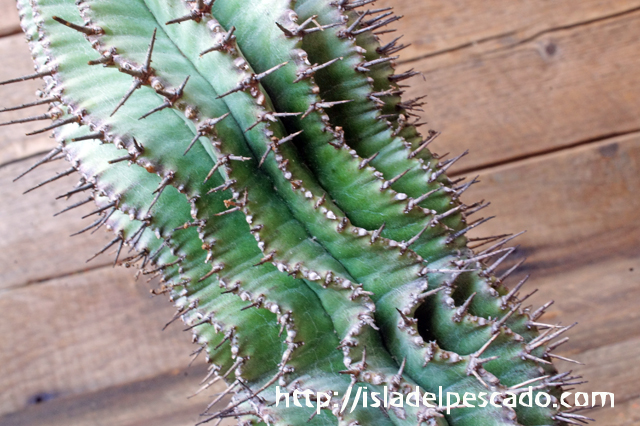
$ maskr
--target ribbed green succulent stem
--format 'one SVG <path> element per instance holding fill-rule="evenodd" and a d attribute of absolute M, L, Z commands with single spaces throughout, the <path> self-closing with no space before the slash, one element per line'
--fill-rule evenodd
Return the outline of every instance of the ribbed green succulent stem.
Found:
<path fill-rule="evenodd" d="M 96 221 L 85 230 L 106 226 L 117 236 L 101 253 L 115 248 L 116 262 L 139 266 L 140 273 L 160 275 L 159 293 L 168 293 L 182 319 L 212 364 L 200 392 L 222 379 L 233 398 L 224 410 L 206 410 L 203 422 L 234 416 L 243 424 L 312 425 L 558 425 L 577 417 L 553 407 L 499 406 L 441 408 L 411 407 L 386 409 L 362 404 L 341 412 L 342 398 L 347 392 L 412 392 L 418 385 L 423 392 L 520 393 L 529 385 L 554 396 L 575 379 L 555 372 L 549 352 L 553 340 L 568 329 L 537 323 L 542 312 L 523 308 L 518 286 L 510 291 L 496 273 L 513 249 L 505 246 L 511 238 L 486 239 L 481 249 L 469 249 L 466 232 L 485 220 L 469 218 L 483 205 L 464 205 L 458 198 L 472 183 L 451 182 L 445 172 L 460 156 L 444 161 L 426 148 L 437 133 L 419 136 L 415 112 L 421 100 L 403 100 L 401 80 L 411 75 L 394 75 L 394 56 L 402 47 L 399 40 L 380 46 L 376 33 L 398 19 L 388 9 L 373 9 L 368 0 L 287 0 L 18 0 L 21 19 L 37 68 L 45 80 L 44 97 L 53 99 L 50 112 L 58 145 L 47 158 L 63 154 L 81 178 L 74 192 L 88 191 L 97 203 Z M 332 402 L 318 414 L 314 407 L 275 406 L 277 386 L 286 391 L 303 390 L 332 394 Z"/>

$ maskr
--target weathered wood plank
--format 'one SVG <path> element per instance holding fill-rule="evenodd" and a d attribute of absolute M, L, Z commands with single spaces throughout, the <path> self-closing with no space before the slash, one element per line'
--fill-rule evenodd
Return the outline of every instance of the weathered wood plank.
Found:
<path fill-rule="evenodd" d="M 40 121 L 40 122 L 20 124 L 0 127 L 0 164 L 4 164 L 51 148 L 52 144 L 48 133 L 32 136 L 25 136 L 25 133 L 46 127 L 51 121 Z M 26 38 L 21 34 L 0 38 L 0 57 L 4 63 L 0 68 L 0 82 L 13 78 L 34 73 L 34 68 L 25 39 Z M 0 86 L 0 109 L 32 102 L 36 100 L 35 92 L 42 87 L 42 80 L 32 80 L 18 83 Z M 0 114 L 0 122 L 3 122 L 42 114 L 48 110 L 45 105 L 17 111 L 5 112 Z"/>
<path fill-rule="evenodd" d="M 190 342 L 190 334 L 182 332 L 180 323 L 162 332 L 163 325 L 173 316 L 174 310 L 163 297 L 150 298 L 148 285 L 144 280 L 134 281 L 131 270 L 106 268 L 0 293 L 0 311 L 3 319 L 0 323 L 0 364 L 3 368 L 0 383 L 0 415 L 23 409 L 38 399 L 53 399 L 73 396 L 133 381 L 154 377 L 175 369 L 183 370 L 188 365 L 189 355 L 195 347 Z M 196 377 L 191 380 L 192 390 L 198 389 Z M 175 398 L 186 398 L 186 393 L 180 393 Z M 197 365 L 204 361 L 202 356 Z"/>
<path fill-rule="evenodd" d="M 500 163 L 584 142 L 640 129 L 640 97 L 632 95 L 640 92 L 640 80 L 636 71 L 640 66 L 640 57 L 637 53 L 637 41 L 640 36 L 640 11 L 625 16 L 571 29 L 543 35 L 536 39 L 513 48 L 482 52 L 471 57 L 454 52 L 404 65 L 399 68 L 413 67 L 424 73 L 425 79 L 415 78 L 410 89 L 411 94 L 428 94 L 429 102 L 421 115 L 431 127 L 442 131 L 442 135 L 434 145 L 436 151 L 449 150 L 456 154 L 471 147 L 473 153 L 455 166 L 457 171 Z"/>
<path fill-rule="evenodd" d="M 454 52 L 404 65 L 400 68 L 412 67 L 424 73 L 425 80 L 414 78 L 409 95 L 428 94 L 429 102 L 421 115 L 430 127 L 442 131 L 442 136 L 434 143 L 435 151 L 458 153 L 471 148 L 472 154 L 455 166 L 457 171 L 510 161 L 580 143 L 640 129 L 640 96 L 640 79 L 636 70 L 640 68 L 640 57 L 637 53 L 637 41 L 640 36 L 640 11 L 584 26 L 543 35 L 536 39 L 513 48 L 491 51 L 486 50 L 471 57 Z"/>
<path fill-rule="evenodd" d="M 98 425 L 121 426 L 192 426 L 201 420 L 199 414 L 212 398 L 212 394 L 221 390 L 214 385 L 208 395 L 204 393 L 190 399 L 186 397 L 193 392 L 194 385 L 207 371 L 201 366 L 188 369 L 177 369 L 150 379 L 77 396 L 59 399 L 29 406 L 27 409 L 0 417 L 0 425 L 21 426 L 43 425 L 52 426 L 77 426 Z M 227 426 L 237 423 L 231 420 L 226 420 L 220 425 Z M 226 401 L 222 401 L 218 406 L 223 407 Z"/>
<path fill-rule="evenodd" d="M 13 34 L 21 30 L 18 21 L 18 13 L 16 8 L 16 4 L 15 0 L 0 0 L 0 38 L 9 34 Z"/>
<path fill-rule="evenodd" d="M 579 25 L 640 7 L 640 0 L 613 0 L 609 1 L 593 0 L 558 0 L 550 2 L 543 0 L 515 0 L 451 1 L 425 0 L 418 1 L 408 0 L 378 0 L 376 7 L 393 6 L 396 14 L 405 16 L 400 23 L 394 24 L 394 28 L 401 28 L 400 34 L 404 34 L 403 43 L 412 43 L 410 47 L 402 52 L 402 61 L 453 49 L 467 48 L 487 40 L 493 40 L 502 46 L 514 45 L 543 32 L 552 31 L 556 28 Z M 385 38 L 397 37 L 396 33 L 385 35 Z"/>
<path fill-rule="evenodd" d="M 56 217 L 52 217 L 55 213 L 72 204 L 86 198 L 86 194 L 76 194 L 70 201 L 54 200 L 56 196 L 63 194 L 72 188 L 79 178 L 73 175 L 59 179 L 23 196 L 24 191 L 68 168 L 68 163 L 61 161 L 44 165 L 15 182 L 11 180 L 29 167 L 36 159 L 30 159 L 0 167 L 0 236 L 0 290 L 95 267 L 110 262 L 111 256 L 103 255 L 89 263 L 84 263 L 93 253 L 97 252 L 113 238 L 110 233 L 102 229 L 92 235 L 88 232 L 72 238 L 69 235 L 91 224 L 96 218 L 79 219 L 96 208 L 90 203 Z"/>

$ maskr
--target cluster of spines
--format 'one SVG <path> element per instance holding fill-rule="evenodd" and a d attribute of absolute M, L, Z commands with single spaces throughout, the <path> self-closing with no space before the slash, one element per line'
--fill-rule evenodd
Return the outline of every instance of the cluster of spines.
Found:
<path fill-rule="evenodd" d="M 507 241 L 500 241 L 490 249 L 474 255 L 464 249 L 464 233 L 478 225 L 482 220 L 465 226 L 465 216 L 482 204 L 470 208 L 456 202 L 457 196 L 473 182 L 456 187 L 445 177 L 445 171 L 459 157 L 438 164 L 425 148 L 437 134 L 432 132 L 426 140 L 417 140 L 415 129 L 406 119 L 412 114 L 388 114 L 390 110 L 407 112 L 419 106 L 419 100 L 401 103 L 398 97 L 400 90 L 396 82 L 413 74 L 393 75 L 390 67 L 394 58 L 390 57 L 400 46 L 393 42 L 385 46 L 378 46 L 366 35 L 397 19 L 386 10 L 359 12 L 355 11 L 370 1 L 326 3 L 317 8 L 330 7 L 339 19 L 326 24 L 318 24 L 314 15 L 308 17 L 298 26 L 288 6 L 283 10 L 289 14 L 289 21 L 281 21 L 278 26 L 286 38 L 297 38 L 296 47 L 288 49 L 298 56 L 294 82 L 309 91 L 309 99 L 303 111 L 274 112 L 260 84 L 261 79 L 270 76 L 275 79 L 275 72 L 286 66 L 283 62 L 262 71 L 252 72 L 235 44 L 236 35 L 241 37 L 241 27 L 230 26 L 228 32 L 209 15 L 220 3 L 194 1 L 187 14 L 177 19 L 169 20 L 168 24 L 191 21 L 207 23 L 215 42 L 213 48 L 201 50 L 203 55 L 216 51 L 230 56 L 236 69 L 242 73 L 237 84 L 217 97 L 222 98 L 238 92 L 249 92 L 254 106 L 249 109 L 258 119 L 243 130 L 257 135 L 249 143 L 249 150 L 237 152 L 237 144 L 229 146 L 225 138 L 216 139 L 215 125 L 221 122 L 229 113 L 201 117 L 203 103 L 178 102 L 184 95 L 189 75 L 174 89 L 166 89 L 162 81 L 163 74 L 150 67 L 156 35 L 155 29 L 144 60 L 138 67 L 115 47 L 104 48 L 100 41 L 107 31 L 91 19 L 92 1 L 79 3 L 85 18 L 85 25 L 74 24 L 61 18 L 51 18 L 87 36 L 102 55 L 94 64 L 113 65 L 121 72 L 133 77 L 133 83 L 112 112 L 111 117 L 131 98 L 135 91 L 148 84 L 164 101 L 139 118 L 144 118 L 168 108 L 181 110 L 186 122 L 197 122 L 189 127 L 195 135 L 184 153 L 188 153 L 200 137 L 213 137 L 212 152 L 213 167 L 207 173 L 207 179 L 219 175 L 217 185 L 207 187 L 195 182 L 192 176 L 179 176 L 186 168 L 166 166 L 167 157 L 149 155 L 135 137 L 123 133 L 119 135 L 103 124 L 107 117 L 94 117 L 78 105 L 78 101 L 65 92 L 65 82 L 56 81 L 54 70 L 42 71 L 28 78 L 48 77 L 47 100 L 56 104 L 47 114 L 32 119 L 55 119 L 54 123 L 41 131 L 78 123 L 89 126 L 93 132 L 76 137 L 75 142 L 93 139 L 114 143 L 117 148 L 127 147 L 127 154 L 111 159 L 106 163 L 113 166 L 126 160 L 142 165 L 141 173 L 158 173 L 160 180 L 151 192 L 152 198 L 136 207 L 130 205 L 137 198 L 110 188 L 103 188 L 94 197 L 100 206 L 94 213 L 103 215 L 94 228 L 108 222 L 118 235 L 102 252 L 117 244 L 117 257 L 126 243 L 142 251 L 126 261 L 142 260 L 143 266 L 154 263 L 156 272 L 161 272 L 179 306 L 176 318 L 197 319 L 192 325 L 203 336 L 207 334 L 203 327 L 210 323 L 218 334 L 225 330 L 224 326 L 214 322 L 211 313 L 202 309 L 198 297 L 190 297 L 190 292 L 206 291 L 208 280 L 218 279 L 226 294 L 234 294 L 250 304 L 242 308 L 240 312 L 256 312 L 252 308 L 266 308 L 278 316 L 278 321 L 288 331 L 288 347 L 280 363 L 279 372 L 259 388 L 260 392 L 279 379 L 294 372 L 287 364 L 301 343 L 294 340 L 297 332 L 290 312 L 283 313 L 276 299 L 287 305 L 286 297 L 280 299 L 275 288 L 268 294 L 257 294 L 243 288 L 242 282 L 225 279 L 225 264 L 216 262 L 219 241 L 215 241 L 217 217 L 244 213 L 248 219 L 256 216 L 250 195 L 254 191 L 268 193 L 269 189 L 250 179 L 247 173 L 237 173 L 229 162 L 236 159 L 241 170 L 245 162 L 263 167 L 276 184 L 280 181 L 279 193 L 300 212 L 318 215 L 333 224 L 326 238 L 337 232 L 348 245 L 355 246 L 366 237 L 372 248 L 380 244 L 377 256 L 395 263 L 409 276 L 414 275 L 401 293 L 404 299 L 392 304 L 397 312 L 383 312 L 383 322 L 398 318 L 399 342 L 410 342 L 424 350 L 424 364 L 439 358 L 458 364 L 462 358 L 455 353 L 442 350 L 434 343 L 425 344 L 418 335 L 419 321 L 412 317 L 428 298 L 435 299 L 435 306 L 442 316 L 451 315 L 451 323 L 471 323 L 469 327 L 490 327 L 489 339 L 475 352 L 467 356 L 467 375 L 474 376 L 484 387 L 501 386 L 498 379 L 481 366 L 496 359 L 479 357 L 503 334 L 514 335 L 508 341 L 526 340 L 506 326 L 517 327 L 526 335 L 526 328 L 537 327 L 538 312 L 530 315 L 530 320 L 521 320 L 520 303 L 515 298 L 520 285 L 509 293 L 500 286 L 502 279 L 497 280 L 490 275 L 513 249 L 501 249 Z M 311 65 L 304 56 L 304 41 L 322 33 L 329 28 L 337 28 L 337 42 L 346 45 L 349 56 L 358 55 L 362 58 L 354 68 L 353 72 L 363 74 L 370 89 L 366 99 L 372 106 L 374 120 L 388 126 L 390 134 L 379 151 L 359 158 L 363 151 L 357 142 L 350 146 L 354 136 L 347 128 L 333 124 L 344 110 L 335 114 L 325 113 L 326 108 L 336 107 L 348 110 L 363 99 L 360 95 L 350 99 L 326 101 L 316 96 L 321 91 L 313 80 L 313 74 L 327 72 L 348 55 Z M 344 163 L 345 169 L 360 171 L 370 185 L 377 186 L 382 197 L 377 199 L 389 219 L 402 221 L 404 217 L 417 213 L 417 219 L 412 217 L 411 224 L 418 224 L 418 232 L 409 238 L 395 238 L 403 229 L 383 224 L 369 231 L 364 227 L 352 226 L 350 222 L 367 221 L 358 217 L 358 211 L 346 208 L 346 216 L 341 210 L 339 188 L 334 186 L 332 192 L 329 177 L 323 180 L 324 164 L 316 164 L 315 173 L 322 187 L 298 166 L 301 156 L 311 165 L 315 138 L 304 144 L 298 152 L 291 146 L 296 136 L 302 137 L 313 130 L 313 125 L 320 125 L 328 137 L 320 144 L 321 148 L 331 146 L 341 153 L 338 164 Z M 371 290 L 383 290 L 378 292 L 365 289 L 346 271 L 337 275 L 340 265 L 329 262 L 327 267 L 311 260 L 296 262 L 286 244 L 271 251 L 269 245 L 277 245 L 277 236 L 265 234 L 268 228 L 259 223 L 250 230 L 258 237 L 263 253 L 256 265 L 272 262 L 285 272 L 327 285 L 333 282 L 351 292 L 351 299 L 362 299 L 366 310 L 364 323 L 376 328 L 371 317 L 376 309 L 368 298 L 373 296 L 378 305 L 387 308 L 384 287 L 372 285 Z M 169 229 L 150 213 L 170 185 L 189 197 L 192 220 L 184 219 L 183 225 Z M 197 277 L 185 278 L 185 262 L 201 259 L 194 254 L 181 252 L 186 244 L 176 236 L 191 228 L 197 228 L 203 243 L 201 251 L 206 254 L 202 263 L 215 262 L 209 271 Z M 531 353 L 539 350 L 567 328 L 550 327 L 540 336 L 530 332 L 521 357 L 538 364 L 548 364 L 546 360 Z M 239 394 L 250 394 L 216 416 L 241 416 L 235 409 L 243 403 L 255 406 L 251 413 L 269 422 L 269 410 L 256 402 L 261 399 L 254 391 L 241 389 Z M 350 375 L 352 384 L 366 377 L 375 377 L 375 371 L 365 374 L 368 364 L 365 359 L 366 350 L 361 350 L 359 367 L 352 365 L 348 349 L 345 353 L 346 373 Z M 496 309 L 489 309 L 489 320 L 469 314 L 480 311 L 487 306 L 475 303 L 475 296 L 480 290 L 490 295 L 506 314 L 490 319 Z M 393 150 L 397 143 L 407 153 L 406 158 L 418 162 L 419 166 L 397 173 L 397 166 L 383 150 Z M 537 381 L 540 389 L 563 385 L 569 378 L 548 374 L 510 386 L 514 389 Z M 468 276 L 478 291 L 471 293 L 462 304 L 456 304 L 456 281 Z M 62 146 L 53 150 L 43 161 L 55 160 L 64 152 L 74 167 L 54 177 L 59 178 L 81 168 L 79 159 Z M 97 190 L 96 186 L 101 178 L 81 170 L 84 179 L 74 191 Z M 436 193 L 453 195 L 444 197 L 450 206 L 439 212 L 430 195 Z M 153 252 L 141 242 L 154 229 L 160 239 L 154 243 L 160 246 Z M 415 179 L 409 179 L 411 173 L 423 173 L 423 182 L 437 186 L 416 190 Z M 221 375 L 227 378 L 246 361 L 236 353 L 236 360 Z M 300 1 L 295 7 L 302 14 L 313 6 L 314 1 Z M 558 421 L 571 422 L 581 417 L 567 413 L 555 415 Z M 360 342 L 352 339 L 359 331 L 346 336 L 341 346 L 348 348 Z M 340 290 L 330 287 L 315 291 L 319 296 L 328 291 L 344 300 Z M 34 46 L 35 59 L 46 58 L 41 65 L 47 67 L 46 54 L 42 57 L 41 46 Z M 239 373 L 226 392 L 230 392 L 244 382 Z M 231 340 L 236 327 L 227 328 L 221 344 Z M 434 421 L 437 416 L 418 412 L 419 420 Z M 443 235 L 436 250 L 428 246 L 437 235 Z M 492 266 L 485 266 L 479 262 L 501 255 Z M 279 122 L 279 118 L 294 129 L 286 133 Z M 47 37 L 41 34 L 41 40 L 31 39 L 47 47 Z M 126 212 L 136 223 L 132 226 L 120 212 Z M 157 259 L 166 251 L 170 260 L 162 262 Z M 440 266 L 435 266 L 433 253 L 439 253 Z M 437 225 L 443 230 L 433 235 L 428 232 Z M 395 383 L 404 375 L 402 371 L 392 376 Z M 225 205 L 214 213 L 210 204 Z M 515 421 L 515 415 L 508 414 L 507 425 Z M 232 79 L 235 71 L 230 67 L 227 78 Z M 420 256 L 421 241 L 425 245 L 424 256 Z M 172 154 L 176 164 L 180 164 L 179 155 Z M 402 208 L 393 210 L 400 202 L 407 202 Z M 71 115 L 63 115 L 64 107 L 69 108 Z M 446 218 L 455 216 L 461 219 L 452 222 Z M 367 112 L 361 116 L 370 119 L 373 115 Z M 394 192 L 394 186 L 406 192 Z M 288 184 L 292 195 L 286 196 Z M 434 209 L 420 208 L 420 203 Z M 218 365 L 211 372 L 222 371 Z M 325 230 L 319 225 L 316 234 Z M 259 201 L 255 208 L 265 207 Z M 25 25 L 28 34 L 33 28 Z M 299 116 L 300 121 L 287 117 Z M 23 16 L 23 24 L 30 18 Z M 352 116 L 360 116 L 356 109 Z M 128 198 L 128 207 L 122 198 Z M 377 321 L 381 320 L 378 308 Z M 371 57 L 373 51 L 380 55 Z M 277 2 L 280 7 L 286 2 Z"/>

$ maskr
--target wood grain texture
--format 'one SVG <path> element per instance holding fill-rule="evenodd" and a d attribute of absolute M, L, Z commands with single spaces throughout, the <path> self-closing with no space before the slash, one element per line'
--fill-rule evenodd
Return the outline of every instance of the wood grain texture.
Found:
<path fill-rule="evenodd" d="M 16 18 L 17 15 L 16 4 L 15 0 L 0 0 L 0 37 L 16 33 L 20 31 L 20 27 L 18 22 Z"/>
<path fill-rule="evenodd" d="M 111 261 L 105 257 L 100 257 L 89 263 L 84 263 L 93 253 L 97 252 L 113 238 L 106 230 L 102 229 L 93 234 L 89 232 L 70 238 L 69 235 L 89 225 L 96 219 L 92 217 L 83 220 L 79 219 L 95 209 L 95 205 L 90 203 L 62 214 L 54 218 L 53 215 L 68 206 L 87 198 L 85 194 L 75 194 L 69 201 L 54 199 L 59 195 L 66 193 L 77 183 L 78 177 L 73 175 L 59 179 L 23 196 L 24 191 L 68 168 L 68 163 L 60 161 L 44 165 L 15 182 L 11 180 L 29 167 L 37 159 L 28 159 L 0 167 L 0 236 L 0 265 L 0 290 L 27 284 L 104 265 Z"/>
<path fill-rule="evenodd" d="M 640 1 L 636 0 L 557 0 L 553 1 L 541 0 L 493 0 L 473 1 L 455 0 L 451 1 L 429 0 L 378 0 L 377 7 L 392 6 L 398 15 L 404 15 L 403 21 L 395 26 L 402 27 L 403 43 L 412 45 L 402 53 L 402 62 L 425 56 L 432 56 L 445 51 L 468 48 L 489 41 L 495 41 L 503 47 L 512 46 L 544 32 L 553 31 L 559 28 L 581 25 L 585 23 L 620 14 L 640 7 Z M 398 36 L 390 33 L 386 38 Z"/>
<path fill-rule="evenodd" d="M 205 393 L 189 399 L 185 395 L 192 394 L 194 380 L 203 376 L 207 372 L 203 365 L 186 370 L 181 368 L 144 380 L 71 397 L 30 405 L 28 409 L 0 416 L 0 425 L 9 426 L 31 426 L 36 425 L 59 426 L 182 426 L 192 426 L 201 419 L 199 414 L 213 397 Z M 236 422 L 226 419 L 220 426 L 231 426 Z M 220 408 L 226 404 L 227 400 L 222 400 L 216 408 Z M 219 390 L 212 388 L 211 394 Z"/>
<path fill-rule="evenodd" d="M 183 333 L 179 323 L 162 332 L 162 327 L 173 316 L 174 308 L 162 297 L 150 297 L 147 280 L 134 281 L 130 269 L 105 267 L 100 269 L 0 293 L 0 310 L 3 320 L 0 324 L 0 362 L 3 372 L 0 382 L 0 415 L 23 409 L 37 399 L 51 399 L 69 397 L 155 376 L 176 369 L 186 368 L 192 349 L 189 333 Z M 193 392 L 197 389 L 195 379 L 192 383 Z"/>
<path fill-rule="evenodd" d="M 601 425 L 628 426 L 640 425 L 640 372 L 635 362 L 640 356 L 640 228 L 640 198 L 640 112 L 639 12 L 640 1 L 559 0 L 413 1 L 392 1 L 406 19 L 398 25 L 414 45 L 403 54 L 403 60 L 416 59 L 399 67 L 415 67 L 426 75 L 411 82 L 410 94 L 429 94 L 424 114 L 430 126 L 444 132 L 435 145 L 438 152 L 473 150 L 457 170 L 480 169 L 481 181 L 466 200 L 488 199 L 493 204 L 477 216 L 499 216 L 479 230 L 480 235 L 528 230 L 519 240 L 521 246 L 513 259 L 529 258 L 511 284 L 524 274 L 534 274 L 528 287 L 541 289 L 530 301 L 536 306 L 550 299 L 557 300 L 543 320 L 565 324 L 581 321 L 557 353 L 586 362 L 586 367 L 559 362 L 560 369 L 572 369 L 591 381 L 578 390 L 616 392 L 616 408 L 588 411 Z M 29 164 L 24 158 L 53 147 L 47 136 L 25 138 L 20 135 L 39 125 L 0 129 L 0 336 L 0 426 L 41 424 L 78 426 L 193 425 L 211 396 L 187 400 L 203 373 L 202 363 L 186 371 L 191 345 L 179 326 L 159 332 L 174 311 L 161 297 L 149 300 L 148 284 L 133 281 L 133 271 L 107 267 L 89 270 L 83 261 L 109 240 L 105 232 L 72 239 L 66 236 L 80 228 L 80 210 L 51 218 L 65 203 L 51 201 L 74 181 L 70 178 L 22 197 L 22 191 L 65 166 L 48 166 L 13 185 L 9 181 Z M 0 37 L 0 52 L 7 61 L 0 65 L 0 80 L 33 72 L 23 36 Z M 40 82 L 0 88 L 1 107 L 30 101 Z M 0 0 L 0 35 L 17 30 L 13 0 Z M 24 113 L 2 114 L 1 120 L 23 117 Z M 95 266 L 107 264 L 107 256 Z"/>
<path fill-rule="evenodd" d="M 455 166 L 454 173 L 501 163 L 619 134 L 640 130 L 640 56 L 637 51 L 640 34 L 640 11 L 574 28 L 544 34 L 533 40 L 507 48 L 483 45 L 472 56 L 457 51 L 403 65 L 399 69 L 412 67 L 424 74 L 424 80 L 414 76 L 409 95 L 428 94 L 428 103 L 421 114 L 430 127 L 443 132 L 434 145 L 436 150 L 457 154 L 471 147 L 472 154 Z"/>

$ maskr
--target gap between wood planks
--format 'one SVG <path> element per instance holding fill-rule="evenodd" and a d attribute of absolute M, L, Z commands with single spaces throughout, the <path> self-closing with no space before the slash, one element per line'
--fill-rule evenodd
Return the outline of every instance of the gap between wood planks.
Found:
<path fill-rule="evenodd" d="M 462 168 L 457 170 L 453 173 L 449 174 L 450 177 L 457 177 L 464 174 L 475 173 L 483 173 L 501 166 L 510 165 L 516 166 L 528 160 L 541 158 L 555 154 L 573 150 L 580 147 L 599 144 L 616 138 L 640 133 L 640 129 L 635 129 L 624 132 L 617 132 L 591 138 L 582 141 L 578 141 L 570 144 L 549 149 L 542 151 L 501 160 L 491 163 L 482 164 L 478 167 Z"/>
<path fill-rule="evenodd" d="M 552 33 L 576 28 L 618 18 L 635 12 L 640 11 L 640 7 L 636 7 L 627 10 L 608 15 L 604 15 L 599 17 L 571 24 L 563 25 L 543 30 L 523 39 L 502 48 L 492 50 L 487 53 L 508 50 L 518 46 L 535 40 L 544 35 Z M 502 38 L 510 36 L 518 32 L 516 31 L 511 31 L 502 33 L 476 40 L 472 40 L 468 42 L 454 46 L 411 58 L 397 61 L 399 65 L 404 64 L 404 65 L 419 61 L 419 60 L 431 58 L 458 51 L 466 49 L 492 41 L 498 40 Z"/>

